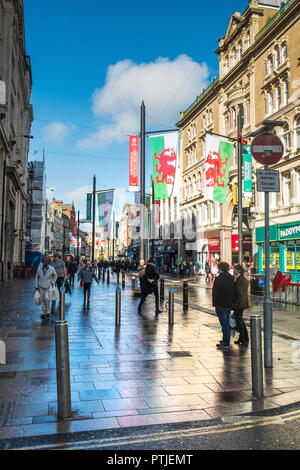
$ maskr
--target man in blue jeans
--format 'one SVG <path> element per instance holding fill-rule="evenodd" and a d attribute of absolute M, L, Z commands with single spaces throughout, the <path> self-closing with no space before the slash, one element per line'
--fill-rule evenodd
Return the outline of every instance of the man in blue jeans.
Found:
<path fill-rule="evenodd" d="M 215 346 L 219 349 L 225 350 L 229 350 L 230 346 L 231 330 L 229 321 L 230 317 L 230 312 L 232 308 L 233 304 L 234 297 L 234 278 L 229 272 L 229 264 L 225 262 L 222 262 L 218 264 L 219 275 L 215 278 L 212 291 L 213 305 L 216 309 L 216 313 L 219 319 L 222 330 L 223 335 L 223 339 Z"/>

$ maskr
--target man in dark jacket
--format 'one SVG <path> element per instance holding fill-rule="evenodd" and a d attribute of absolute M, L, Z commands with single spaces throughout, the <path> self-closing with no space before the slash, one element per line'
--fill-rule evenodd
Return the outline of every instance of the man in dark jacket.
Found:
<path fill-rule="evenodd" d="M 121 266 L 122 264 L 120 260 L 118 260 L 115 265 L 115 271 L 117 275 L 117 282 L 119 285 L 119 277 L 121 269 Z"/>
<path fill-rule="evenodd" d="M 234 300 L 233 304 L 234 314 L 236 321 L 238 330 L 240 334 L 239 339 L 234 344 L 246 344 L 249 342 L 249 338 L 247 330 L 245 323 L 243 319 L 243 311 L 249 307 L 248 294 L 248 281 L 244 275 L 244 268 L 240 265 L 236 265 L 234 268 L 234 272 L 236 275 L 234 287 Z"/>
<path fill-rule="evenodd" d="M 229 350 L 230 346 L 231 330 L 229 321 L 230 317 L 230 312 L 232 308 L 234 299 L 234 278 L 229 272 L 229 263 L 222 262 L 218 264 L 219 273 L 221 274 L 215 278 L 212 291 L 213 305 L 216 309 L 216 313 L 219 319 L 222 330 L 223 336 L 223 340 L 216 345 L 218 349 Z"/>
<path fill-rule="evenodd" d="M 155 311 L 156 314 L 162 313 L 159 307 L 159 301 L 158 284 L 159 274 L 157 273 L 157 269 L 153 258 L 150 258 L 146 266 L 145 270 L 139 270 L 140 274 L 141 295 L 141 299 L 140 303 L 138 307 L 138 312 L 141 313 L 141 309 L 142 305 L 146 299 L 149 294 L 154 293 L 155 297 L 156 310 Z"/>
<path fill-rule="evenodd" d="M 74 284 L 75 274 L 77 270 L 77 265 L 75 261 L 73 259 L 72 262 L 69 264 L 67 272 L 68 272 L 70 283 L 70 285 L 74 287 Z"/>

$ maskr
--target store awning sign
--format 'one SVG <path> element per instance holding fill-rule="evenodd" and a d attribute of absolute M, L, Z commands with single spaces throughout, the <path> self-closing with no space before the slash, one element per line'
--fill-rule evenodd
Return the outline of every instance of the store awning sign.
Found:
<path fill-rule="evenodd" d="M 295 239 L 299 239 L 300 237 L 300 223 L 297 224 L 292 226 L 281 226 L 279 230 L 279 236 L 280 240 Z"/>

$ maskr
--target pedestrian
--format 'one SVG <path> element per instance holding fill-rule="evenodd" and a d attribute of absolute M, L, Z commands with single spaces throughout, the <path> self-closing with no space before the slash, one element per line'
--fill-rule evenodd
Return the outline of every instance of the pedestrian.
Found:
<path fill-rule="evenodd" d="M 83 259 L 81 259 L 77 268 L 77 277 L 78 281 L 80 280 L 79 277 L 80 272 L 85 266 Z"/>
<path fill-rule="evenodd" d="M 80 281 L 81 281 L 81 286 L 83 287 L 84 299 L 84 304 L 86 304 L 86 293 L 87 295 L 87 302 L 89 305 L 90 299 L 90 291 L 93 280 L 94 278 L 97 283 L 99 286 L 99 282 L 91 263 L 91 261 L 87 261 L 86 265 L 80 272 L 78 276 Z"/>
<path fill-rule="evenodd" d="M 231 329 L 229 320 L 230 318 L 230 312 L 232 308 L 234 301 L 234 278 L 229 272 L 229 264 L 225 262 L 220 262 L 218 265 L 219 274 L 214 281 L 212 293 L 213 305 L 215 308 L 222 329 L 223 339 L 215 346 L 219 349 L 225 350 L 229 350 L 230 348 Z"/>
<path fill-rule="evenodd" d="M 245 344 L 249 343 L 249 338 L 247 329 L 245 323 L 243 319 L 243 313 L 245 309 L 249 308 L 248 293 L 249 282 L 244 275 L 244 268 L 239 264 L 234 266 L 234 272 L 236 276 L 234 286 L 234 298 L 233 305 L 234 315 L 239 333 L 240 334 L 239 339 L 234 344 Z"/>
<path fill-rule="evenodd" d="M 196 275 L 198 276 L 199 274 L 200 269 L 200 265 L 198 261 L 195 266 Z"/>
<path fill-rule="evenodd" d="M 74 286 L 74 284 L 75 274 L 77 270 L 77 265 L 74 259 L 73 259 L 69 265 L 68 268 L 67 272 L 68 272 L 70 284 L 73 288 Z"/>
<path fill-rule="evenodd" d="M 39 291 L 42 310 L 41 318 L 46 319 L 50 318 L 50 289 L 55 287 L 57 276 L 55 269 L 49 264 L 50 262 L 49 256 L 45 255 L 42 260 L 43 261 L 39 265 L 35 278 L 35 290 Z"/>
<path fill-rule="evenodd" d="M 57 278 L 56 285 L 59 291 L 62 286 L 64 282 L 67 278 L 67 273 L 66 269 L 65 264 L 62 258 L 59 258 L 58 253 L 54 253 L 53 257 L 53 261 L 49 264 L 55 269 L 57 276 Z M 52 313 L 54 313 L 56 304 L 57 303 L 54 299 L 51 303 L 51 309 Z"/>
<path fill-rule="evenodd" d="M 122 264 L 120 260 L 119 259 L 116 263 L 115 267 L 115 271 L 117 276 L 117 282 L 119 285 L 119 277 L 121 269 Z"/>
<path fill-rule="evenodd" d="M 159 307 L 159 302 L 158 283 L 159 275 L 153 258 L 150 258 L 144 270 L 144 264 L 141 264 L 145 260 L 141 260 L 140 264 L 141 267 L 140 273 L 141 295 L 141 299 L 140 303 L 138 307 L 138 312 L 141 313 L 142 306 L 146 299 L 147 295 L 154 293 L 155 297 L 155 311 L 156 315 L 163 312 Z"/>
<path fill-rule="evenodd" d="M 207 260 L 206 262 L 205 267 L 205 271 L 206 279 L 205 279 L 208 283 L 210 280 L 210 275 L 211 271 L 210 266 Z"/>

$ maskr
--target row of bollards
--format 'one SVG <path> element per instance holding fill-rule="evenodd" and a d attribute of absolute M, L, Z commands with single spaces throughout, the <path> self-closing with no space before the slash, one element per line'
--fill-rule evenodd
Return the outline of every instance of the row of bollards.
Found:
<path fill-rule="evenodd" d="M 55 327 L 56 364 L 57 388 L 58 416 L 61 419 L 65 419 L 70 418 L 72 414 L 71 401 L 70 371 L 69 354 L 68 324 L 65 320 L 65 289 L 62 287 L 59 292 L 60 296 L 59 315 L 59 321 L 56 322 Z"/>

